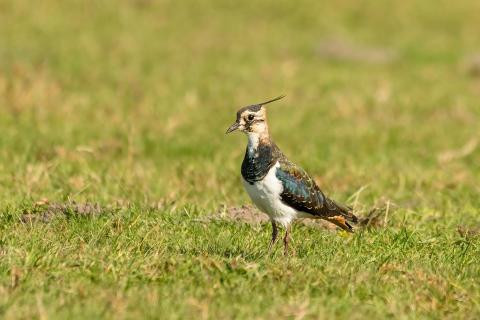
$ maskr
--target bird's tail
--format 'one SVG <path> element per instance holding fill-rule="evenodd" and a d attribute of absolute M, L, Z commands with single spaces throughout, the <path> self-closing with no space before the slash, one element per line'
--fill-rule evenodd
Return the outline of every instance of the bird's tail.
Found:
<path fill-rule="evenodd" d="M 329 206 L 330 215 L 325 219 L 328 221 L 338 226 L 344 230 L 353 233 L 353 226 L 349 223 L 357 223 L 358 219 L 353 213 L 353 208 L 340 204 L 334 201 L 329 199 Z"/>

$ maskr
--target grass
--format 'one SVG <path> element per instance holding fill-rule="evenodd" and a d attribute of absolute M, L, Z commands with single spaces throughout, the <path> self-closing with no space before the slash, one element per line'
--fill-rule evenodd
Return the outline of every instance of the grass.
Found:
<path fill-rule="evenodd" d="M 474 231 L 479 228 L 480 154 L 476 146 L 480 130 L 480 80 L 470 72 L 472 56 L 480 50 L 477 13 L 480 5 L 473 1 L 302 1 L 197 2 L 193 1 L 44 1 L 34 5 L 27 1 L 0 0 L 0 284 L 0 317 L 8 319 L 27 318 L 277 318 L 330 318 L 475 319 L 480 317 L 480 238 Z M 272 257 L 266 254 L 270 225 L 249 225 L 226 220 L 204 221 L 221 207 L 250 203 L 240 183 L 239 168 L 245 145 L 244 136 L 223 136 L 238 107 L 286 93 L 287 98 L 269 108 L 270 128 L 279 147 L 314 176 L 326 193 L 338 200 L 354 204 L 361 216 L 374 207 L 392 206 L 380 227 L 361 228 L 352 236 L 301 225 L 294 227 L 295 257 L 284 258 L 279 249 Z M 38 215 L 36 203 L 44 198 L 53 203 L 97 203 L 105 209 L 96 216 L 62 214 L 46 222 L 21 220 L 26 211 Z M 388 52 L 389 60 L 374 58 Z M 333 47 L 328 55 L 318 48 Z"/>

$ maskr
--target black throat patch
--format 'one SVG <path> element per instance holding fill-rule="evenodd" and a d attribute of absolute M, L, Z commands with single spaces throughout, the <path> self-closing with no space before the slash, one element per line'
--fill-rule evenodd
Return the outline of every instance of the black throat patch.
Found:
<path fill-rule="evenodd" d="M 260 143 L 256 149 L 251 149 L 247 147 L 245 155 L 242 163 L 241 170 L 242 175 L 244 179 L 253 185 L 257 181 L 262 180 L 267 174 L 270 169 L 275 163 L 277 161 L 278 155 L 277 149 L 274 144 L 266 143 Z"/>

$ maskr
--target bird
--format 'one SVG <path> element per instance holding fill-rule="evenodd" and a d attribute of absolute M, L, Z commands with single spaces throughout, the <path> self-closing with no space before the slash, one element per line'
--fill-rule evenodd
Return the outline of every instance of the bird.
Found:
<path fill-rule="evenodd" d="M 351 207 L 341 204 L 327 197 L 307 172 L 299 166 L 290 161 L 273 141 L 270 135 L 267 122 L 266 105 L 284 98 L 285 94 L 267 101 L 243 107 L 236 112 L 236 121 L 227 129 L 226 134 L 236 131 L 241 131 L 247 135 L 248 141 L 243 161 L 241 165 L 241 174 L 244 186 L 249 196 L 258 209 L 269 216 L 272 227 L 271 239 L 269 245 L 269 252 L 277 242 L 279 224 L 286 230 L 283 238 L 284 254 L 288 256 L 291 239 L 291 225 L 295 220 L 305 218 L 322 219 L 334 224 L 344 230 L 351 233 L 354 231 L 351 223 L 356 223 L 358 219 L 353 212 Z"/>

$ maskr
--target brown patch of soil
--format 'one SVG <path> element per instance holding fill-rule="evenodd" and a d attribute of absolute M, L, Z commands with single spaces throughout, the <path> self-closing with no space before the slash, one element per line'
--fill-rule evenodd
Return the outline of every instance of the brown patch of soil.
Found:
<path fill-rule="evenodd" d="M 258 225 L 264 223 L 270 223 L 270 220 L 266 214 L 260 211 L 254 207 L 250 205 L 244 205 L 240 207 L 227 207 L 225 206 L 218 210 L 217 214 L 213 217 L 207 217 L 208 220 L 217 219 L 232 221 L 254 225 Z M 309 219 L 300 219 L 297 223 L 312 227 L 323 229 L 334 230 L 338 228 L 336 226 L 324 220 L 318 219 L 319 220 Z"/>
<path fill-rule="evenodd" d="M 463 226 L 458 226 L 457 231 L 461 237 L 468 238 L 475 238 L 480 236 L 480 226 L 473 227 Z"/>
<path fill-rule="evenodd" d="M 341 61 L 364 62 L 374 64 L 387 64 L 397 59 L 398 55 L 394 50 L 387 48 L 375 47 L 371 47 L 354 43 L 345 39 L 339 38 L 331 38 L 321 41 L 316 50 L 318 55 L 323 58 L 326 59 Z"/>
<path fill-rule="evenodd" d="M 214 216 L 206 217 L 206 221 L 217 220 L 226 220 L 256 225 L 271 222 L 265 213 L 261 212 L 253 206 L 249 205 L 244 205 L 240 207 L 230 207 L 224 206 L 218 210 Z M 367 228 L 373 228 L 384 227 L 387 225 L 389 216 L 394 212 L 395 206 L 388 200 L 382 199 L 379 203 L 364 216 L 360 216 L 356 213 L 358 217 L 358 223 L 354 225 L 354 229 Z M 337 226 L 322 219 L 309 219 L 300 219 L 297 223 L 311 227 L 330 230 L 334 230 L 338 229 Z"/>
<path fill-rule="evenodd" d="M 472 77 L 480 77 L 480 53 L 476 53 L 467 56 L 464 58 L 462 64 L 464 69 L 466 73 Z"/>
<path fill-rule="evenodd" d="M 78 203 L 74 201 L 63 203 L 49 203 L 46 199 L 36 202 L 33 208 L 25 211 L 21 217 L 21 221 L 25 223 L 38 222 L 48 222 L 57 217 L 80 216 L 90 217 L 91 216 L 98 216 L 107 211 L 108 208 L 103 207 L 97 203 Z"/>
<path fill-rule="evenodd" d="M 270 221 L 267 215 L 261 212 L 254 207 L 250 205 L 244 205 L 240 207 L 224 207 L 219 210 L 218 213 L 221 219 L 230 220 L 241 222 L 249 224 L 257 224 L 266 223 Z"/>

